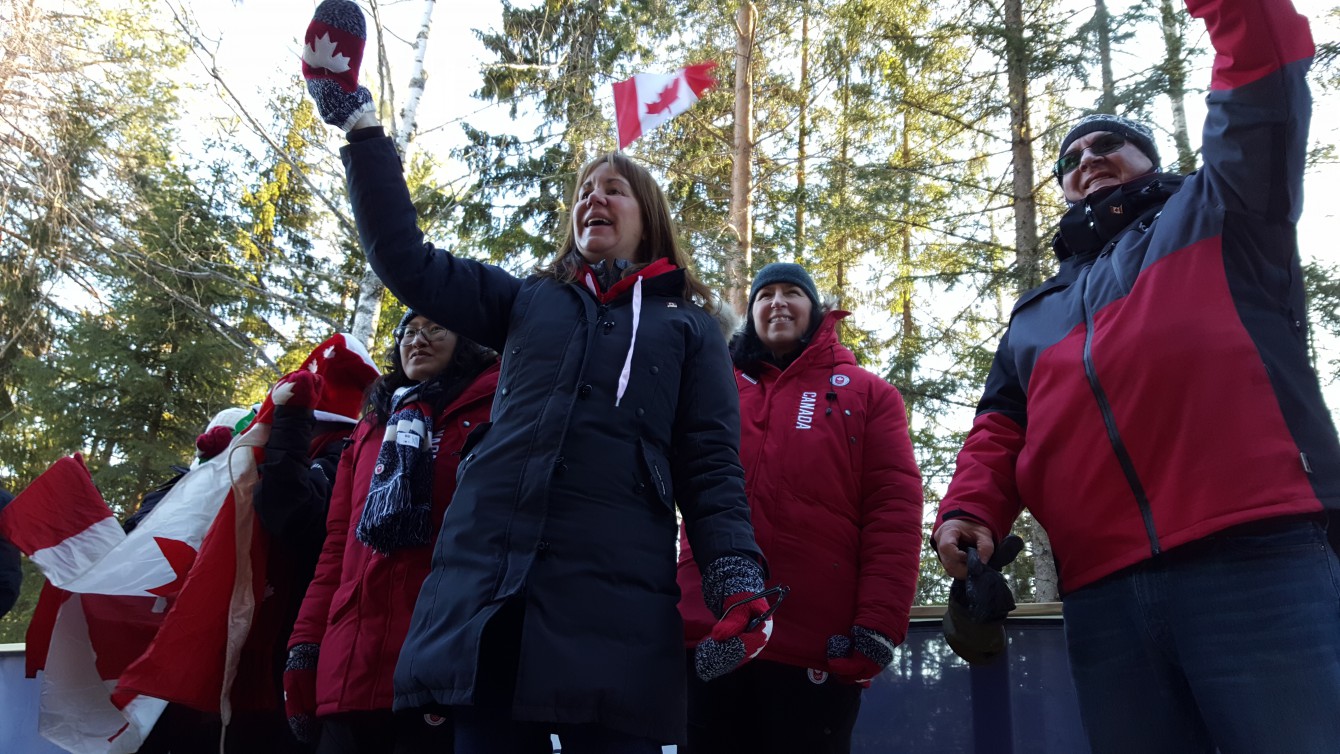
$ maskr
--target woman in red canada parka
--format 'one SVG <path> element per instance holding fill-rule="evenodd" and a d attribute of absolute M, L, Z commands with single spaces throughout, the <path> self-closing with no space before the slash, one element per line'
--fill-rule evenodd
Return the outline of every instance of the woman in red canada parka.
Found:
<path fill-rule="evenodd" d="M 690 679 L 688 745 L 681 754 L 757 751 L 827 754 L 848 752 L 863 689 L 892 659 L 892 649 L 905 638 L 920 563 L 923 494 L 901 395 L 891 384 L 857 365 L 853 353 L 838 341 L 836 327 L 847 312 L 822 310 L 813 280 L 800 264 L 776 263 L 765 266 L 752 283 L 745 327 L 731 346 L 741 406 L 741 455 L 755 536 L 770 568 L 767 586 L 786 585 L 791 591 L 776 613 L 772 636 L 756 660 L 710 682 L 700 660 Z M 711 632 L 714 618 L 702 605 L 701 576 L 682 536 L 678 578 L 687 645 L 693 647 Z"/>
<path fill-rule="evenodd" d="M 455 489 L 460 452 L 472 430 L 488 422 L 499 370 L 496 354 L 410 310 L 396 329 L 390 371 L 371 387 L 367 410 L 340 462 L 329 511 L 325 544 L 291 638 L 285 686 L 290 723 L 301 739 L 316 740 L 319 754 L 416 750 L 425 746 L 450 753 L 452 736 L 450 720 L 420 710 L 393 714 L 393 673 L 430 560 L 442 517 Z"/>

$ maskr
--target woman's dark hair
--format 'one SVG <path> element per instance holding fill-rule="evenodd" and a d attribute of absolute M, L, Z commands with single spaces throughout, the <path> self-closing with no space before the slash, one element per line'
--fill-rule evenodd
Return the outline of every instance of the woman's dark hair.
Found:
<path fill-rule="evenodd" d="M 423 398 L 429 403 L 434 417 L 453 400 L 486 368 L 497 360 L 497 353 L 459 334 L 451 360 L 443 372 L 427 381 Z M 374 418 L 379 423 L 385 423 L 390 417 L 392 401 L 395 390 L 416 383 L 405 374 L 399 346 L 400 342 L 397 337 L 390 346 L 388 356 L 391 366 L 390 370 L 377 379 L 367 390 L 364 420 Z"/>
<path fill-rule="evenodd" d="M 743 370 L 751 364 L 763 361 L 770 362 L 784 368 L 808 347 L 828 311 L 832 307 L 815 305 L 811 308 L 810 321 L 806 331 L 799 341 L 800 348 L 784 360 L 779 360 L 773 356 L 772 352 L 764 346 L 755 329 L 752 312 L 753 304 L 752 299 L 747 308 L 744 328 L 732 337 L 729 344 L 732 361 L 734 366 Z"/>
<path fill-rule="evenodd" d="M 578 282 L 585 262 L 576 246 L 573 210 L 581 198 L 582 186 L 594 170 L 606 164 L 629 182 L 632 194 L 638 203 L 645 235 L 628 267 L 623 273 L 624 277 L 663 257 L 685 272 L 686 280 L 684 296 L 712 313 L 717 308 L 712 293 L 692 272 L 687 254 L 681 249 L 667 200 L 660 186 L 646 169 L 621 153 L 612 152 L 600 155 L 586 165 L 579 174 L 574 186 L 568 212 L 562 223 L 560 247 L 553 261 L 537 270 L 538 274 L 555 278 L 563 282 Z"/>

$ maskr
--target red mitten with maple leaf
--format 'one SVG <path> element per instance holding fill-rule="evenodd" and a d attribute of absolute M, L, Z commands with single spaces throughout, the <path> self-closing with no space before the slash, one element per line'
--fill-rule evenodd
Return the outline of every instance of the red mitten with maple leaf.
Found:
<path fill-rule="evenodd" d="M 762 568 L 750 559 L 738 556 L 726 556 L 717 559 L 704 570 L 703 581 L 704 600 L 711 611 L 720 617 L 709 636 L 700 641 L 695 650 L 695 671 L 702 680 L 709 681 L 733 670 L 760 655 L 770 638 L 773 626 L 772 614 L 776 604 L 770 605 L 766 597 L 776 594 L 779 602 L 786 592 L 784 586 L 765 590 Z"/>
<path fill-rule="evenodd" d="M 312 408 L 318 403 L 324 384 L 324 377 L 306 369 L 299 369 L 284 376 L 276 383 L 271 392 L 272 403 L 277 406 L 286 405 L 301 408 Z"/>
<path fill-rule="evenodd" d="M 375 111 L 370 92 L 357 81 L 366 39 L 366 23 L 361 9 L 351 0 L 325 0 L 316 8 L 314 16 L 305 33 L 302 60 L 302 70 L 308 89 L 324 121 L 347 132 L 363 114 Z"/>
<path fill-rule="evenodd" d="M 314 643 L 300 643 L 290 648 L 283 674 L 283 683 L 285 711 L 290 727 L 296 739 L 305 744 L 315 744 L 319 733 L 319 723 L 316 717 L 316 680 L 319 645 Z"/>

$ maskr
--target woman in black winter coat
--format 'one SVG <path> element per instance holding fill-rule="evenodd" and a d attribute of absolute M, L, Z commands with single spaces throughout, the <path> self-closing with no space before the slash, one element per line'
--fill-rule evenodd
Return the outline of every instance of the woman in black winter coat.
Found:
<path fill-rule="evenodd" d="M 580 173 L 555 260 L 526 278 L 434 248 L 423 240 L 393 143 L 361 105 L 366 89 L 349 90 L 308 70 L 312 91 L 326 121 L 352 129 L 342 153 L 354 215 L 369 263 L 393 293 L 415 311 L 502 354 L 502 368 L 490 426 L 481 427 L 465 443 L 455 498 L 447 511 L 395 675 L 396 708 L 443 705 L 457 718 L 456 752 L 550 752 L 550 733 L 557 733 L 566 752 L 660 752 L 660 744 L 681 741 L 685 724 L 685 674 L 676 580 L 676 504 L 705 577 L 705 601 L 715 614 L 762 589 L 761 555 L 753 539 L 738 453 L 739 407 L 728 350 L 705 289 L 688 271 L 662 191 L 646 170 L 620 154 L 599 157 Z M 344 1 L 320 5 L 309 38 L 343 27 L 362 22 Z M 746 611 L 756 615 L 763 600 L 752 601 Z"/>
<path fill-rule="evenodd" d="M 391 142 L 373 128 L 354 134 L 344 154 L 354 212 L 368 257 L 390 289 L 416 309 L 504 354 L 492 425 L 467 440 L 456 497 L 448 511 L 396 673 L 396 706 L 444 705 L 455 708 L 459 751 L 549 751 L 548 732 L 557 730 L 569 751 L 588 738 L 642 741 L 621 751 L 659 751 L 659 744 L 680 740 L 684 724 L 684 671 L 675 579 L 676 503 L 683 516 L 700 565 L 716 577 L 704 597 L 718 616 L 727 596 L 762 589 L 738 456 L 738 405 L 726 344 L 702 288 L 684 268 L 662 192 L 644 170 L 619 155 L 602 158 L 583 171 L 563 245 L 553 265 L 523 280 L 494 267 L 454 257 L 423 243 Z M 471 749 L 472 731 L 493 744 Z"/>

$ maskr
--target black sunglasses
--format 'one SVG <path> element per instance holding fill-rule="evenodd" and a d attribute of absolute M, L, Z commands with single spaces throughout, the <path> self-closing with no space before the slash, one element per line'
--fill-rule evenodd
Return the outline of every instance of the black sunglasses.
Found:
<path fill-rule="evenodd" d="M 1118 151 L 1127 144 L 1127 140 L 1124 136 L 1114 133 L 1109 133 L 1097 138 L 1085 149 L 1076 149 L 1064 155 L 1057 160 L 1054 167 L 1055 175 L 1059 178 L 1064 176 L 1078 167 L 1082 160 L 1084 152 L 1088 151 L 1095 156 L 1102 156 Z"/>

